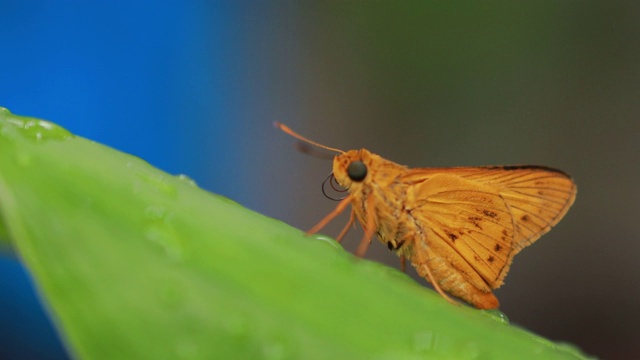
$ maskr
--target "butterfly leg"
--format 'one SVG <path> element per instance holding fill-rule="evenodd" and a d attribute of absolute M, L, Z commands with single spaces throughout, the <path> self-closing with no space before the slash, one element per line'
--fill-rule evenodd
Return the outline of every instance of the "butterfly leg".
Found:
<path fill-rule="evenodd" d="M 363 257 L 367 250 L 371 242 L 371 240 L 375 230 L 375 223 L 374 200 L 374 196 L 369 196 L 366 202 L 366 207 L 367 211 L 366 218 L 366 226 L 364 226 L 365 233 L 357 249 L 355 254 L 359 257 Z"/>
<path fill-rule="evenodd" d="M 400 263 L 401 271 L 404 273 L 406 273 L 406 259 L 405 257 L 401 255 L 400 259 Z"/>
<path fill-rule="evenodd" d="M 430 281 L 436 291 L 444 298 L 449 302 L 456 305 L 460 305 L 460 303 L 452 299 L 448 294 L 443 291 L 438 283 L 438 282 L 434 277 L 428 265 L 425 263 L 422 268 L 424 268 L 429 278 L 428 280 Z"/>
<path fill-rule="evenodd" d="M 309 235 L 314 234 L 324 227 L 325 225 L 338 215 L 345 210 L 345 208 L 349 205 L 351 198 L 351 194 L 344 199 L 340 201 L 334 210 L 330 213 L 311 229 L 305 234 Z"/>
<path fill-rule="evenodd" d="M 350 218 L 348 222 L 336 239 L 336 240 L 339 244 L 350 228 L 354 223 L 355 219 L 355 214 L 353 209 L 352 209 L 350 214 Z"/>

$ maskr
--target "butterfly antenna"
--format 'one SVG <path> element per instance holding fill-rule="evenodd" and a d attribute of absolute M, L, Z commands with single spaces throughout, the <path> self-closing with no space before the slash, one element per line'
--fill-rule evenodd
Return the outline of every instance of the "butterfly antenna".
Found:
<path fill-rule="evenodd" d="M 335 156 L 330 153 L 322 150 L 325 149 L 319 149 L 305 142 L 298 140 L 295 145 L 297 150 L 303 153 L 317 158 L 324 159 L 332 160 Z"/>
<path fill-rule="evenodd" d="M 345 153 L 344 151 L 319 144 L 319 143 L 312 141 L 298 134 L 292 130 L 287 126 L 281 123 L 276 121 L 274 122 L 274 126 L 293 137 L 299 140 L 315 146 L 323 149 L 343 154 Z"/>

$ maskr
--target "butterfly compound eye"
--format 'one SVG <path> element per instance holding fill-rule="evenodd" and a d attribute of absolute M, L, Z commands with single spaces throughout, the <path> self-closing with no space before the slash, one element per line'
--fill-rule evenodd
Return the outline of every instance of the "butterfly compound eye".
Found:
<path fill-rule="evenodd" d="M 361 181 L 366 177 L 367 173 L 368 172 L 367 167 L 363 162 L 359 161 L 355 161 L 351 163 L 350 163 L 347 169 L 347 173 L 350 179 L 356 182 L 360 182 Z"/>

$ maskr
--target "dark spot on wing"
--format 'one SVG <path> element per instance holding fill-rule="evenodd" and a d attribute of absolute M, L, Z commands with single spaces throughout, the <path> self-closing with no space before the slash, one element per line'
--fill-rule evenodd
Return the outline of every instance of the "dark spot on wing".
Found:
<path fill-rule="evenodd" d="M 494 249 L 497 252 L 501 250 L 502 248 L 503 247 L 499 244 L 495 244 Z"/>
<path fill-rule="evenodd" d="M 520 219 L 522 220 L 520 221 L 526 222 L 530 220 L 530 217 L 527 215 L 523 215 Z"/>
<path fill-rule="evenodd" d="M 489 210 L 482 210 L 483 214 L 487 216 L 492 218 L 496 218 L 497 217 L 497 213 L 494 212 Z"/>
<path fill-rule="evenodd" d="M 448 230 L 444 230 L 445 234 L 453 241 L 451 242 L 455 242 L 455 241 L 458 237 L 457 235 L 452 232 Z"/>
<path fill-rule="evenodd" d="M 491 263 L 495 260 L 493 256 L 489 256 L 487 259 L 487 261 Z"/>
<path fill-rule="evenodd" d="M 474 226 L 481 230 L 482 230 L 482 228 L 479 224 L 481 220 L 484 220 L 480 217 L 474 216 L 472 216 L 467 219 L 474 225 Z"/>

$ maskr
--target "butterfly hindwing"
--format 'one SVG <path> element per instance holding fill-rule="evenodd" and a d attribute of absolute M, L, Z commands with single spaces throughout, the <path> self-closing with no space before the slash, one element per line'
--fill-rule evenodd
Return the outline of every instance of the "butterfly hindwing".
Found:
<path fill-rule="evenodd" d="M 412 215 L 427 231 L 426 241 L 428 246 L 444 249 L 439 253 L 446 254 L 448 262 L 462 274 L 464 278 L 478 288 L 494 288 L 500 285 L 499 281 L 511 262 L 511 254 L 514 231 L 512 217 L 505 202 L 491 186 L 468 180 L 456 175 L 439 173 L 411 187 L 408 192 L 408 203 L 416 204 L 410 211 Z"/>

